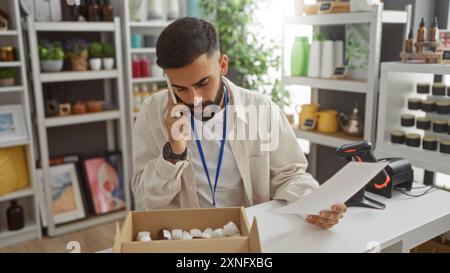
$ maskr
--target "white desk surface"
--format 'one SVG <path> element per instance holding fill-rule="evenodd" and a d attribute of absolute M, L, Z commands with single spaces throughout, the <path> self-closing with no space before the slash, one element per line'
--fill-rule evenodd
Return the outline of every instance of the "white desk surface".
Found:
<path fill-rule="evenodd" d="M 411 249 L 445 232 L 450 230 L 450 192 L 439 190 L 432 190 L 427 194 L 418 198 L 409 197 L 395 191 L 392 199 L 388 199 L 381 196 L 366 193 L 367 196 L 386 204 L 385 210 L 379 210 L 355 207 L 350 208 L 340 223 L 330 230 L 324 230 L 306 223 L 300 216 L 278 214 L 266 212 L 272 208 L 281 206 L 285 203 L 279 201 L 272 201 L 245 209 L 250 223 L 256 215 L 263 252 L 371 252 L 377 249 L 372 248 L 378 243 L 379 247 L 378 252 L 407 252 Z M 422 193 L 425 189 L 418 189 L 410 192 L 414 194 Z"/>
<path fill-rule="evenodd" d="M 393 198 L 389 199 L 366 192 L 367 196 L 387 204 L 385 210 L 379 210 L 355 207 L 350 208 L 340 223 L 330 230 L 324 230 L 306 223 L 300 216 L 279 214 L 267 212 L 269 210 L 283 205 L 282 201 L 272 201 L 245 209 L 250 222 L 256 217 L 260 234 L 261 243 L 263 252 L 319 252 L 323 253 L 348 252 L 407 252 L 411 249 L 437 236 L 450 230 L 450 192 L 439 190 L 434 190 L 423 196 L 415 198 L 403 195 L 395 191 Z M 424 189 L 411 190 L 412 194 L 422 193 Z M 111 248 L 98 253 L 111 253 Z M 372 248 L 379 243 L 379 249 Z"/>

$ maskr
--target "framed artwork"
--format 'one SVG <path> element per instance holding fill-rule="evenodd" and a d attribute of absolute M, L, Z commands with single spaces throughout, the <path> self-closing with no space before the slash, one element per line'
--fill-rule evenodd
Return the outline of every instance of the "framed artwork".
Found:
<path fill-rule="evenodd" d="M 54 220 L 55 224 L 61 224 L 85 218 L 86 214 L 81 194 L 79 177 L 77 172 L 75 163 L 68 163 L 49 167 L 50 169 L 52 209 L 54 216 Z M 40 184 L 40 188 L 43 197 L 45 192 L 44 185 L 43 171 L 41 169 L 36 171 Z M 40 206 L 43 213 L 42 218 L 47 219 L 46 198 L 41 198 Z"/>
<path fill-rule="evenodd" d="M 0 142 L 7 141 L 14 141 L 25 140 L 27 137 L 27 135 L 22 107 L 19 105 L 7 105 L 3 106 L 0 106 Z"/>
<path fill-rule="evenodd" d="M 95 214 L 103 214 L 115 211 L 126 209 L 125 195 L 124 180 L 122 164 L 122 158 L 120 153 L 114 153 L 102 156 L 86 159 L 83 162 L 83 167 L 85 175 L 85 182 L 90 195 L 93 209 Z"/>

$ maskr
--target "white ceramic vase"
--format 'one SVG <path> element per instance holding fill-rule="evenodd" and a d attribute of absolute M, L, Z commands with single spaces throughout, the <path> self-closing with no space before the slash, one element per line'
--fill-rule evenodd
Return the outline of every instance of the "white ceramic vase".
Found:
<path fill-rule="evenodd" d="M 115 61 L 115 59 L 113 58 L 103 58 L 103 68 L 106 70 L 110 70 L 114 69 Z"/>
<path fill-rule="evenodd" d="M 164 12 L 163 7 L 163 1 L 161 0 L 148 0 L 147 3 L 147 19 L 149 20 L 153 20 L 164 19 L 163 17 Z"/>
<path fill-rule="evenodd" d="M 89 63 L 91 70 L 96 71 L 97 71 L 101 70 L 102 64 L 102 60 L 99 58 L 91 58 L 89 61 Z"/>
<path fill-rule="evenodd" d="M 308 71 L 307 76 L 316 78 L 320 77 L 320 73 L 321 69 L 320 70 L 321 64 L 321 51 L 322 43 L 319 41 L 312 41 L 311 48 L 310 46 L 310 51 L 308 67 Z"/>
<path fill-rule="evenodd" d="M 335 65 L 334 64 L 334 42 L 328 40 L 323 42 L 322 52 L 321 69 L 321 78 L 330 78 L 333 74 Z"/>

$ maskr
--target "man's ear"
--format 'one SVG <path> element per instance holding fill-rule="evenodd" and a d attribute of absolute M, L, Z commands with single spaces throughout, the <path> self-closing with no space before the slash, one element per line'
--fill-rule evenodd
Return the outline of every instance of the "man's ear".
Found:
<path fill-rule="evenodd" d="M 227 74 L 228 72 L 229 63 L 229 59 L 227 55 L 223 54 L 220 59 L 219 64 L 222 75 L 223 76 Z"/>

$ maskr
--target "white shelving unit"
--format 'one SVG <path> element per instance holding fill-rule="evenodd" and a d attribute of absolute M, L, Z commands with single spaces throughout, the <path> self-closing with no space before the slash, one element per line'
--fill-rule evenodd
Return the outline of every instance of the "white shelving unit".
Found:
<path fill-rule="evenodd" d="M 14 62 L 0 63 L 0 67 L 11 67 L 17 70 L 19 75 L 16 87 L 0 87 L 0 105 L 11 102 L 14 104 L 21 104 L 27 133 L 27 138 L 22 140 L 3 142 L 0 141 L 0 149 L 21 146 L 25 147 L 28 168 L 30 187 L 1 196 L 0 197 L 0 236 L 0 247 L 8 246 L 27 241 L 41 238 L 41 231 L 37 196 L 36 191 L 35 158 L 35 151 L 32 131 L 32 127 L 30 109 L 30 102 L 26 66 L 26 56 L 24 50 L 24 43 L 20 15 L 19 1 L 14 0 L 5 0 L 0 3 L 1 8 L 7 11 L 10 16 L 11 20 L 12 29 L 7 31 L 0 31 L 0 45 L 14 45 L 17 50 L 17 56 L 19 60 Z M 6 221 L 6 210 L 11 200 L 18 200 L 20 205 L 24 208 L 25 220 L 25 227 L 17 231 L 8 231 Z"/>
<path fill-rule="evenodd" d="M 66 233 L 121 219 L 125 216 L 126 210 L 98 216 L 90 216 L 80 221 L 55 226 L 52 210 L 49 164 L 50 156 L 49 151 L 48 130 L 51 128 L 99 122 L 105 122 L 107 134 L 106 138 L 108 151 L 120 150 L 122 157 L 122 163 L 124 175 L 125 197 L 127 210 L 131 209 L 130 180 L 131 176 L 129 170 L 130 157 L 128 143 L 128 133 L 129 127 L 126 112 L 126 103 L 123 77 L 124 73 L 122 55 L 122 34 L 120 18 L 116 17 L 113 22 L 35 22 L 31 16 L 27 23 L 35 99 L 37 131 L 39 136 L 40 156 L 45 182 L 45 199 L 47 207 L 47 213 L 48 232 L 51 237 Z M 38 34 L 51 32 L 72 33 L 76 36 L 86 32 L 100 34 L 102 42 L 106 41 L 108 37 L 112 39 L 116 54 L 115 70 L 107 71 L 64 72 L 54 73 L 41 73 L 39 64 L 38 43 Z M 117 109 L 98 113 L 60 117 L 46 117 L 44 104 L 43 83 L 54 83 L 63 84 L 67 82 L 88 81 L 97 81 L 103 81 L 103 92 L 106 102 L 113 102 L 114 98 Z M 104 138 L 100 138 L 102 142 Z"/>
<path fill-rule="evenodd" d="M 330 14 L 310 15 L 289 17 L 284 20 L 284 27 L 293 25 L 331 26 L 336 25 L 342 25 L 366 23 L 370 25 L 369 57 L 368 70 L 368 77 L 366 81 L 349 79 L 341 80 L 326 79 L 320 78 L 296 77 L 287 76 L 284 70 L 285 64 L 282 65 L 283 69 L 282 88 L 291 85 L 297 85 L 308 86 L 312 88 L 312 102 L 318 102 L 318 95 L 319 89 L 331 90 L 342 92 L 348 92 L 365 95 L 365 114 L 364 123 L 365 125 L 363 138 L 358 138 L 347 136 L 343 133 L 329 134 L 324 134 L 317 132 L 309 132 L 294 128 L 298 137 L 308 140 L 313 144 L 317 144 L 335 148 L 347 143 L 358 141 L 364 139 L 374 141 L 375 137 L 376 115 L 379 69 L 379 65 L 381 45 L 381 36 L 383 24 L 406 24 L 404 36 L 409 28 L 411 6 L 407 6 L 405 11 L 395 11 L 383 10 L 383 3 L 373 8 L 373 11 L 367 12 L 341 13 Z M 283 29 L 283 46 L 285 39 L 284 28 Z M 284 46 L 282 60 L 285 61 L 284 53 Z"/>
<path fill-rule="evenodd" d="M 129 0 L 122 1 L 122 18 L 124 18 L 123 30 L 125 38 L 123 39 L 125 51 L 127 95 L 128 101 L 128 114 L 130 135 L 131 151 L 133 151 L 133 139 L 131 135 L 133 125 L 138 113 L 134 112 L 134 97 L 133 92 L 135 84 L 165 83 L 166 81 L 164 77 L 158 77 L 134 78 L 132 76 L 132 59 L 134 54 L 142 55 L 144 54 L 151 57 L 152 65 L 156 59 L 156 48 L 154 47 L 132 48 L 131 41 L 132 35 L 147 35 L 158 36 L 166 26 L 167 27 L 172 21 L 162 20 L 140 21 L 131 21 L 129 5 Z"/>
<path fill-rule="evenodd" d="M 377 143 L 375 151 L 376 156 L 380 158 L 385 157 L 403 157 L 408 159 L 415 166 L 433 172 L 438 172 L 446 174 L 450 174 L 450 155 L 445 154 L 438 151 L 430 151 L 419 148 L 410 147 L 405 145 L 391 143 L 390 135 L 393 130 L 402 130 L 408 133 L 416 133 L 422 136 L 427 135 L 432 135 L 436 136 L 441 140 L 450 140 L 450 135 L 445 133 L 435 133 L 418 129 L 414 127 L 402 127 L 400 121 L 402 114 L 412 114 L 418 117 L 428 116 L 432 119 L 438 117 L 442 119 L 450 120 L 450 115 L 440 115 L 436 113 L 426 113 L 419 110 L 409 110 L 407 106 L 407 100 L 411 97 L 416 97 L 424 99 L 430 98 L 450 101 L 450 97 L 434 97 L 430 95 L 416 94 L 416 84 L 420 82 L 428 82 L 432 84 L 434 79 L 434 75 L 450 75 L 450 65 L 427 64 L 425 65 L 390 62 L 381 64 L 381 70 L 380 99 L 378 114 Z"/>

